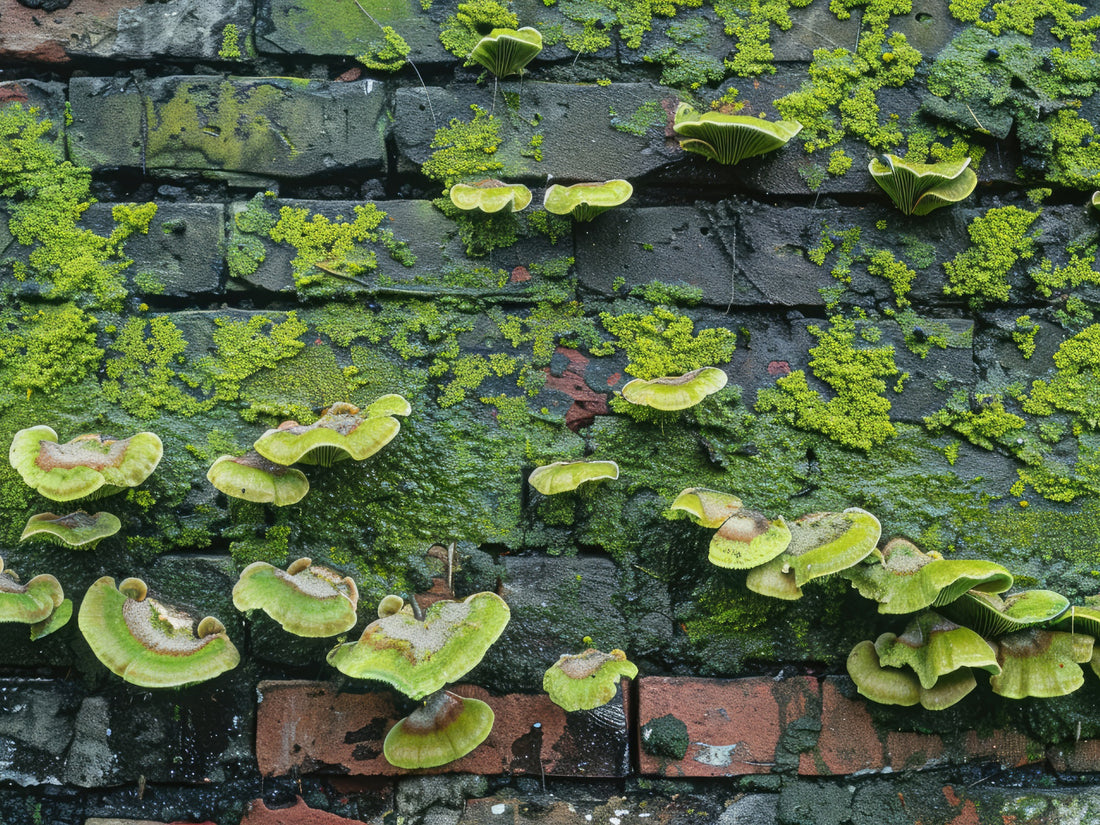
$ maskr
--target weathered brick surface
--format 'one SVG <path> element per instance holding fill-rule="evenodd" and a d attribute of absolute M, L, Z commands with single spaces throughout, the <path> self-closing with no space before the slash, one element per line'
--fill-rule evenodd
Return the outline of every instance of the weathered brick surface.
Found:
<path fill-rule="evenodd" d="M 394 775 L 408 773 L 389 764 L 382 754 L 382 743 L 386 733 L 403 713 L 389 692 L 340 693 L 321 682 L 264 682 L 259 685 L 260 702 L 257 719 L 256 753 L 261 773 L 268 776 L 323 771 L 353 774 Z M 487 701 L 497 718 L 487 740 L 467 756 L 435 772 L 604 777 L 623 776 L 628 771 L 626 714 L 621 699 L 595 711 L 567 714 L 544 695 L 511 694 L 496 697 L 475 686 L 454 686 L 454 693 Z"/>
<path fill-rule="evenodd" d="M 308 806 L 302 798 L 298 797 L 294 804 L 288 807 L 269 808 L 263 800 L 258 799 L 250 802 L 240 825 L 349 825 L 362 821 L 350 819 Z"/>

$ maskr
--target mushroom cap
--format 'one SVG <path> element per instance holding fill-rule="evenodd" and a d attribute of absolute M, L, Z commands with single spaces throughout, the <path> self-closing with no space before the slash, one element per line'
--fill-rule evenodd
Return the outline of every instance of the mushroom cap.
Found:
<path fill-rule="evenodd" d="M 670 507 L 671 510 L 687 512 L 696 524 L 707 528 L 716 529 L 743 506 L 742 500 L 734 495 L 705 488 L 686 488 L 679 494 Z"/>
<path fill-rule="evenodd" d="M 920 703 L 920 682 L 912 671 L 882 666 L 873 643 L 869 641 L 862 641 L 855 646 L 848 656 L 846 664 L 847 670 L 861 695 L 881 704 L 910 706 Z"/>
<path fill-rule="evenodd" d="M 716 566 L 726 569 L 746 569 L 756 567 L 769 561 L 784 551 L 791 541 L 791 532 L 782 517 L 772 520 L 758 511 L 742 508 L 725 520 L 718 529 L 709 545 L 708 560 Z"/>
<path fill-rule="evenodd" d="M 958 625 L 929 610 L 914 618 L 900 637 L 890 632 L 883 634 L 874 642 L 881 666 L 902 667 L 909 666 L 917 675 L 923 689 L 931 689 L 944 676 L 962 668 L 980 668 L 993 673 L 1000 673 L 996 652 L 988 642 L 972 630 Z"/>
<path fill-rule="evenodd" d="M 553 702 L 568 712 L 592 709 L 603 705 L 614 699 L 621 676 L 632 679 L 638 674 L 637 666 L 627 660 L 624 652 L 616 648 L 607 654 L 594 649 L 589 649 L 580 654 L 563 656 L 544 673 L 543 689 Z"/>
<path fill-rule="evenodd" d="M 494 29 L 477 43 L 468 57 L 468 62 L 474 62 L 484 67 L 500 78 L 522 73 L 522 69 L 542 50 L 543 40 L 540 32 L 532 27 L 524 27 L 518 30 L 505 28 Z"/>
<path fill-rule="evenodd" d="M 71 600 L 66 598 L 43 620 L 32 624 L 30 628 L 30 637 L 33 642 L 54 632 L 64 626 L 70 621 L 73 611 L 73 604 Z"/>
<path fill-rule="evenodd" d="M 776 150 L 784 145 L 801 131 L 802 125 L 794 121 L 770 121 L 749 116 L 733 115 L 710 111 L 701 114 L 686 103 L 681 103 L 676 111 L 673 129 L 681 138 L 680 145 L 686 151 L 693 152 L 725 165 L 735 164 L 744 159 Z"/>
<path fill-rule="evenodd" d="M 1079 688 L 1084 682 L 1083 672 L 1078 664 L 1089 662 L 1093 655 L 1094 641 L 1093 636 L 1030 628 L 1002 636 L 996 641 L 998 662 L 1001 666 L 1001 673 L 990 678 L 991 689 L 997 694 L 1016 699 L 1028 697 L 1046 698 L 1065 695 Z"/>
<path fill-rule="evenodd" d="M 1003 598 L 995 594 L 972 590 L 950 604 L 942 606 L 942 612 L 954 621 L 971 627 L 984 637 L 991 638 L 1010 632 L 1022 630 L 1037 625 L 1055 621 L 1069 609 L 1068 599 L 1057 592 L 1045 590 L 1022 591 Z"/>
<path fill-rule="evenodd" d="M 288 632 L 302 637 L 328 637 L 351 630 L 357 620 L 358 590 L 353 580 L 325 567 L 312 565 L 309 559 L 304 559 L 305 565 L 292 565 L 286 572 L 262 561 L 253 562 L 243 570 L 232 592 L 234 606 L 241 611 L 261 609 Z"/>
<path fill-rule="evenodd" d="M 9 450 L 9 460 L 27 484 L 44 496 L 56 501 L 69 501 L 93 495 L 106 495 L 139 485 L 155 470 L 163 454 L 163 446 L 158 436 L 150 432 L 143 432 L 122 440 L 95 434 L 81 435 L 64 444 L 59 444 L 54 429 L 40 425 L 16 432 Z"/>
<path fill-rule="evenodd" d="M 121 528 L 121 521 L 111 513 L 97 512 L 94 516 L 80 510 L 63 516 L 59 516 L 51 512 L 34 515 L 29 520 L 20 538 L 21 542 L 31 538 L 42 538 L 76 548 L 92 549 L 103 539 L 117 533 Z"/>
<path fill-rule="evenodd" d="M 794 574 L 781 556 L 749 570 L 746 577 L 746 588 L 763 596 L 791 601 L 800 599 L 803 595 L 801 588 L 796 584 Z"/>
<path fill-rule="evenodd" d="M 557 462 L 537 467 L 529 474 L 528 481 L 542 495 L 552 495 L 573 490 L 585 482 L 609 479 L 618 479 L 619 469 L 616 462 L 607 460 L 581 461 Z"/>
<path fill-rule="evenodd" d="M 367 417 L 373 418 L 387 415 L 404 417 L 410 415 L 412 411 L 411 404 L 402 395 L 390 393 L 380 396 L 366 407 Z"/>
<path fill-rule="evenodd" d="M 450 189 L 449 196 L 453 205 L 465 211 L 478 211 L 489 214 L 519 212 L 526 208 L 532 200 L 532 193 L 524 184 L 509 184 L 493 178 L 470 183 L 456 183 Z"/>
<path fill-rule="evenodd" d="M 194 620 L 188 615 L 148 597 L 140 600 L 129 597 L 115 587 L 114 579 L 105 575 L 91 585 L 85 595 L 78 614 L 78 626 L 95 655 L 109 670 L 130 683 L 142 687 L 173 687 L 205 681 L 235 667 L 239 662 L 239 653 L 224 631 L 200 637 L 194 633 Z M 127 589 L 140 594 L 141 588 Z M 209 623 L 203 621 L 199 626 L 210 627 Z"/>
<path fill-rule="evenodd" d="M 800 587 L 810 581 L 839 572 L 857 564 L 875 551 L 882 528 L 877 518 L 861 508 L 849 508 L 841 512 L 812 513 L 796 520 L 790 524 L 791 540 L 782 557 L 795 576 L 795 584 Z"/>
<path fill-rule="evenodd" d="M 938 559 L 923 553 L 913 542 L 895 537 L 882 550 L 883 563 L 854 566 L 843 573 L 863 597 L 879 602 L 878 611 L 885 614 L 902 614 L 915 612 L 928 607 L 950 604 L 971 589 L 992 593 L 1004 592 L 1012 586 L 1013 577 L 1004 566 L 986 560 Z"/>
<path fill-rule="evenodd" d="M 310 464 L 329 464 L 343 459 L 363 460 L 377 452 L 394 438 L 400 430 L 400 423 L 390 415 L 364 415 L 353 405 L 341 403 L 332 406 L 312 425 L 300 425 L 292 421 L 284 422 L 278 428 L 266 431 L 252 446 L 260 455 L 277 464 L 290 465 L 298 462 Z"/>
<path fill-rule="evenodd" d="M 1077 605 L 1072 607 L 1054 624 L 1054 628 L 1065 632 L 1086 634 L 1100 639 L 1100 610 L 1095 607 Z"/>
<path fill-rule="evenodd" d="M 387 760 L 396 767 L 406 769 L 430 768 L 448 764 L 468 754 L 486 739 L 491 731 L 494 720 L 494 713 L 488 704 L 476 699 L 458 697 L 441 690 L 430 697 L 424 705 L 399 722 L 388 732 L 383 744 L 383 752 Z"/>
<path fill-rule="evenodd" d="M 584 222 L 591 220 L 606 210 L 625 203 L 632 196 L 633 188 L 628 181 L 620 179 L 601 182 L 585 182 L 567 186 L 553 184 L 547 188 L 544 197 L 544 209 L 554 215 L 570 215 L 576 220 Z"/>
<path fill-rule="evenodd" d="M 15 622 L 32 625 L 46 620 L 62 603 L 64 599 L 63 588 L 53 575 L 43 574 L 34 577 L 24 585 L 20 583 L 13 572 L 4 573 L 3 559 L 0 559 L 0 622 Z"/>
<path fill-rule="evenodd" d="M 676 411 L 690 408 L 726 386 L 729 378 L 723 370 L 713 367 L 703 367 L 680 376 L 662 377 L 647 380 L 643 379 L 633 379 L 622 388 L 622 397 L 631 403 L 664 411 Z"/>
<path fill-rule="evenodd" d="M 328 654 L 327 661 L 343 673 L 354 678 L 378 680 L 389 684 L 414 699 L 422 699 L 461 677 L 478 664 L 508 623 L 510 611 L 503 599 L 491 592 L 474 594 L 462 601 L 438 601 L 430 605 L 421 621 L 402 610 L 380 618 L 368 625 L 358 641 L 339 645 Z"/>
<path fill-rule="evenodd" d="M 271 503 L 277 506 L 286 506 L 299 502 L 309 492 L 309 481 L 301 471 L 271 461 L 253 450 L 240 457 L 225 455 L 219 457 L 208 470 L 207 478 L 214 487 L 229 496 L 259 503 Z"/>
<path fill-rule="evenodd" d="M 969 166 L 971 159 L 950 160 L 929 164 L 910 162 L 891 154 L 884 154 L 869 163 L 869 173 L 904 214 L 925 215 L 937 208 L 961 201 L 972 193 L 977 183 L 977 176 Z"/>

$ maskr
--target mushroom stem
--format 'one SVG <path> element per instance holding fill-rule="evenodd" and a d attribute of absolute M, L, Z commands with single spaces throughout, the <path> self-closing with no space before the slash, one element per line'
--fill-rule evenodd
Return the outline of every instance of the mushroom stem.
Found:
<path fill-rule="evenodd" d="M 424 613 L 416 598 L 415 594 L 409 594 L 408 603 L 411 607 L 414 618 L 418 621 L 424 621 Z"/>

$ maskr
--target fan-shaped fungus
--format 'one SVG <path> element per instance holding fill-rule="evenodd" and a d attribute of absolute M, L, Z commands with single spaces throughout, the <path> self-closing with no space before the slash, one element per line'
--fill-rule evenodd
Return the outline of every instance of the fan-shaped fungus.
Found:
<path fill-rule="evenodd" d="M 994 594 L 972 590 L 950 604 L 942 607 L 942 612 L 954 621 L 971 627 L 984 637 L 993 638 L 1009 632 L 1023 630 L 1037 625 L 1055 621 L 1069 609 L 1068 599 L 1057 592 L 1044 590 L 1021 591 L 1002 598 Z"/>
<path fill-rule="evenodd" d="M 869 162 L 869 171 L 874 179 L 903 213 L 907 215 L 925 215 L 937 208 L 963 200 L 972 193 L 977 183 L 977 175 L 969 168 L 970 158 L 928 164 L 909 162 L 891 154 L 884 154 Z"/>
<path fill-rule="evenodd" d="M 254 562 L 243 570 L 232 592 L 234 605 L 240 611 L 261 609 L 290 633 L 305 637 L 327 637 L 348 631 L 356 624 L 358 593 L 354 580 L 325 567 L 313 565 L 310 559 L 302 558 L 292 563 L 285 572 L 263 561 Z"/>
<path fill-rule="evenodd" d="M 713 565 L 726 569 L 743 569 L 754 568 L 775 558 L 787 548 L 791 540 L 791 532 L 782 517 L 772 520 L 758 511 L 742 508 L 725 520 L 718 529 L 709 545 L 708 559 Z"/>
<path fill-rule="evenodd" d="M 764 154 L 780 148 L 800 132 L 803 125 L 793 121 L 769 121 L 754 117 L 713 112 L 699 113 L 686 103 L 681 103 L 676 111 L 673 129 L 680 138 L 680 145 L 686 151 L 693 152 L 725 165 L 735 164 L 746 158 Z"/>
<path fill-rule="evenodd" d="M 627 660 L 624 652 L 615 648 L 608 655 L 594 649 L 589 649 L 580 654 L 563 656 L 544 673 L 543 689 L 553 702 L 568 712 L 592 709 L 606 704 L 614 698 L 621 677 L 634 678 L 638 671 L 636 666 Z"/>
<path fill-rule="evenodd" d="M 662 377 L 647 380 L 635 379 L 627 383 L 622 390 L 622 397 L 633 404 L 645 406 L 664 411 L 676 411 L 690 408 L 726 386 L 728 378 L 723 370 L 713 367 L 703 367 L 680 376 Z"/>
<path fill-rule="evenodd" d="M 532 200 L 532 192 L 524 184 L 510 184 L 494 179 L 486 179 L 470 183 L 457 183 L 450 187 L 449 196 L 453 205 L 465 211 L 478 211 L 488 214 L 519 212 L 526 208 Z"/>
<path fill-rule="evenodd" d="M 544 197 L 544 207 L 548 213 L 559 215 L 570 215 L 575 221 L 588 222 L 609 209 L 623 204 L 632 196 L 633 186 L 627 180 L 617 179 L 601 182 L 584 182 L 568 186 L 553 184 L 547 188 Z"/>
<path fill-rule="evenodd" d="M 923 688 L 932 688 L 941 677 L 963 668 L 980 668 L 995 674 L 1000 672 L 996 654 L 991 644 L 969 628 L 960 626 L 929 610 L 911 621 L 901 636 L 886 632 L 875 641 L 875 648 L 882 666 L 910 667 L 917 675 Z"/>
<path fill-rule="evenodd" d="M 608 479 L 613 480 L 618 478 L 619 472 L 618 465 L 613 461 L 602 460 L 598 461 L 584 461 L 558 462 L 537 467 L 529 474 L 528 481 L 542 495 L 552 495 L 573 490 L 583 483 Z"/>
<path fill-rule="evenodd" d="M 111 513 L 98 512 L 93 516 L 81 510 L 61 516 L 48 512 L 35 515 L 30 518 L 21 536 L 20 541 L 36 538 L 80 549 L 92 549 L 104 539 L 117 533 L 121 528 L 121 521 Z"/>
<path fill-rule="evenodd" d="M 730 516 L 743 508 L 743 501 L 734 495 L 705 488 L 686 488 L 679 494 L 670 507 L 670 510 L 686 512 L 697 525 L 717 530 Z"/>
<path fill-rule="evenodd" d="M 476 63 L 491 71 L 497 78 L 504 78 L 514 74 L 522 74 L 524 68 L 542 50 L 543 40 L 540 32 L 532 27 L 524 27 L 518 30 L 503 28 L 494 29 L 477 43 L 468 57 L 468 62 Z"/>
<path fill-rule="evenodd" d="M 34 577 L 24 585 L 19 583 L 19 577 L 12 571 L 5 572 L 3 561 L 0 557 L 0 622 L 15 622 L 33 625 L 47 620 L 64 601 L 64 593 L 61 585 L 53 575 L 43 574 Z"/>
<path fill-rule="evenodd" d="M 1089 662 L 1093 654 L 1094 640 L 1092 636 L 1031 628 L 1002 636 L 996 640 L 997 657 L 1002 669 L 999 675 L 991 677 L 990 684 L 994 693 L 1010 698 L 1036 697 L 1041 698 L 1061 696 L 1072 692 L 1084 684 L 1084 676 L 1079 664 Z"/>
<path fill-rule="evenodd" d="M 242 456 L 237 457 L 226 455 L 219 457 L 207 471 L 207 478 L 214 487 L 229 496 L 259 503 L 271 503 L 277 506 L 285 506 L 297 503 L 309 492 L 309 481 L 301 471 L 269 460 L 256 451 L 252 450 Z"/>
<path fill-rule="evenodd" d="M 361 461 L 377 452 L 394 438 L 400 430 L 400 423 L 391 415 L 394 405 L 388 400 L 383 407 L 385 412 L 375 415 L 369 406 L 365 414 L 352 404 L 340 402 L 329 407 L 316 422 L 310 425 L 300 425 L 295 421 L 284 422 L 276 429 L 265 432 L 253 445 L 259 454 L 276 464 L 287 465 L 298 463 L 329 465 L 336 461 L 350 459 Z"/>
<path fill-rule="evenodd" d="M 408 769 L 432 768 L 452 762 L 471 752 L 489 736 L 494 720 L 493 710 L 485 703 L 476 699 L 458 697 L 442 689 L 428 697 L 422 706 L 391 728 L 383 742 L 383 752 L 389 762 L 399 768 Z"/>

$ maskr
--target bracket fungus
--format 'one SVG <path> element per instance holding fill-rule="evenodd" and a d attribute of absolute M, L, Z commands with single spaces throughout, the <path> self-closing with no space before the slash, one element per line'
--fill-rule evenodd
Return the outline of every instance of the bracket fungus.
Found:
<path fill-rule="evenodd" d="M 1057 620 L 1070 609 L 1069 603 L 1065 596 L 1053 591 L 1043 590 L 1022 591 L 1002 598 L 995 594 L 972 590 L 948 605 L 944 605 L 942 611 L 951 619 L 972 628 L 985 638 L 992 638 Z"/>
<path fill-rule="evenodd" d="M 1089 200 L 1089 204 L 1093 210 L 1100 211 L 1100 190 L 1093 193 Z"/>
<path fill-rule="evenodd" d="M 841 512 L 812 513 L 790 523 L 791 540 L 788 547 L 770 561 L 750 570 L 745 585 L 756 593 L 792 601 L 801 597 L 803 585 L 813 580 L 838 573 L 857 564 L 874 552 L 881 533 L 881 527 L 877 518 L 870 513 L 859 508 L 849 508 Z"/>
<path fill-rule="evenodd" d="M 431 768 L 450 763 L 469 753 L 489 736 L 495 717 L 489 705 L 477 699 L 459 697 L 440 689 L 429 696 L 422 706 L 400 721 L 388 732 L 383 744 L 383 752 L 387 760 L 396 767 L 407 769 Z"/>
<path fill-rule="evenodd" d="M 411 409 L 400 396 L 387 395 L 377 400 L 364 411 L 349 403 L 339 402 L 328 408 L 314 424 L 302 426 L 295 421 L 285 421 L 277 428 L 266 432 L 252 445 L 259 454 L 276 464 L 289 465 L 296 463 L 330 465 L 337 461 L 349 459 L 361 461 L 379 451 L 398 434 L 401 425 L 393 415 L 406 415 Z"/>
<path fill-rule="evenodd" d="M 140 484 L 155 470 L 163 455 L 163 446 L 159 437 L 152 432 L 140 432 L 126 439 L 117 439 L 97 434 L 81 435 L 64 444 L 58 443 L 56 432 L 48 426 L 40 425 L 16 432 L 9 450 L 10 463 L 28 485 L 50 500 L 64 501 L 109 495 Z"/>
<path fill-rule="evenodd" d="M 66 601 L 62 586 L 54 576 L 47 574 L 41 574 L 32 578 L 25 584 L 21 584 L 17 575 L 11 570 L 5 571 L 3 559 L 0 557 L 0 623 L 15 622 L 34 626 L 49 621 L 56 611 L 60 611 Z M 36 637 L 33 629 L 31 637 Z M 38 636 L 46 634 L 39 632 Z"/>
<path fill-rule="evenodd" d="M 734 495 L 705 488 L 686 488 L 680 492 L 669 508 L 673 511 L 686 512 L 697 525 L 713 529 L 717 529 L 729 518 L 743 507 L 743 501 Z"/>
<path fill-rule="evenodd" d="M 522 184 L 510 184 L 494 179 L 486 179 L 470 183 L 456 183 L 449 189 L 449 197 L 454 206 L 465 211 L 478 211 L 488 214 L 519 212 L 526 208 L 532 200 L 532 194 L 529 188 Z"/>
<path fill-rule="evenodd" d="M 581 654 L 561 656 L 544 674 L 543 688 L 553 702 L 568 712 L 591 709 L 604 705 L 615 697 L 621 676 L 631 679 L 637 676 L 638 668 L 628 660 L 622 650 L 614 649 L 609 654 L 590 648 Z"/>
<path fill-rule="evenodd" d="M 309 557 L 295 560 L 285 572 L 263 561 L 253 562 L 243 570 L 232 592 L 234 606 L 241 611 L 260 609 L 277 622 L 288 632 L 302 637 L 328 637 L 351 630 L 357 620 L 358 590 L 354 580 L 325 567 L 313 565 Z"/>
<path fill-rule="evenodd" d="M 269 503 L 279 506 L 292 505 L 302 500 L 309 491 L 309 481 L 301 471 L 269 460 L 256 451 L 252 450 L 240 457 L 223 455 L 214 462 L 207 473 L 207 478 L 214 487 L 229 496 L 257 503 Z"/>
<path fill-rule="evenodd" d="M 713 367 L 704 367 L 679 376 L 661 377 L 647 380 L 643 379 L 633 379 L 622 388 L 622 397 L 632 404 L 645 406 L 664 411 L 677 411 L 689 408 L 698 404 L 708 396 L 724 388 L 728 381 L 728 376 L 723 370 Z"/>
<path fill-rule="evenodd" d="M 886 614 L 912 613 L 930 606 L 941 606 L 951 603 L 972 589 L 990 593 L 1002 593 L 1013 585 L 1013 577 L 1004 566 L 985 560 L 944 559 L 923 552 L 914 543 L 902 538 L 894 538 L 881 550 L 882 562 L 852 567 L 843 574 L 864 597 L 878 602 L 878 612 Z"/>
<path fill-rule="evenodd" d="M 131 684 L 150 688 L 175 687 L 205 681 L 235 667 L 239 662 L 239 653 L 226 634 L 224 626 L 215 618 L 207 617 L 195 624 L 191 616 L 148 596 L 146 584 L 138 578 L 127 578 L 116 588 L 114 579 L 105 575 L 91 585 L 85 595 L 78 614 L 78 626 L 96 657 L 112 672 Z"/>
<path fill-rule="evenodd" d="M 915 617 L 900 636 L 890 633 L 881 634 L 874 644 L 881 665 L 895 667 L 910 667 L 917 676 L 923 688 L 932 688 L 941 677 L 963 668 L 980 668 L 994 674 L 1000 673 L 996 653 L 991 644 L 971 629 L 956 624 L 929 610 Z"/>
<path fill-rule="evenodd" d="M 937 208 L 955 203 L 968 197 L 976 187 L 977 177 L 973 170 L 969 168 L 970 158 L 928 164 L 909 162 L 891 154 L 884 154 L 868 163 L 870 174 L 901 211 L 907 215 L 925 215 Z"/>
<path fill-rule="evenodd" d="M 468 62 L 477 63 L 490 71 L 498 78 L 504 78 L 514 74 L 522 74 L 524 67 L 540 53 L 543 47 L 543 38 L 539 31 L 531 27 L 524 27 L 519 29 L 495 28 L 478 42 L 468 56 Z"/>
<path fill-rule="evenodd" d="M 30 539 L 43 539 L 54 543 L 82 549 L 94 549 L 103 539 L 118 533 L 121 528 L 121 521 L 113 514 L 101 512 L 91 515 L 82 510 L 61 516 L 48 512 L 35 515 L 30 518 L 20 538 L 21 542 Z"/>
<path fill-rule="evenodd" d="M 803 125 L 794 121 L 771 121 L 749 116 L 727 114 L 711 111 L 700 114 L 687 103 L 680 103 L 675 115 L 673 129 L 680 138 L 680 145 L 685 151 L 694 152 L 724 165 L 736 164 L 744 159 L 764 154 L 781 148 L 801 131 Z"/>
<path fill-rule="evenodd" d="M 976 681 L 969 667 L 940 677 L 932 688 L 924 688 L 916 674 L 910 669 L 885 666 L 880 663 L 875 643 L 864 641 L 856 645 L 847 657 L 846 668 L 861 695 L 877 703 L 890 705 L 911 706 L 918 704 L 929 710 L 943 710 L 955 704 L 969 693 L 976 685 Z"/>
<path fill-rule="evenodd" d="M 327 661 L 347 676 L 360 679 L 371 679 L 387 683 L 415 700 L 422 699 L 461 677 L 478 664 L 508 623 L 510 611 L 503 599 L 490 591 L 470 595 L 463 601 L 437 601 L 419 618 L 407 609 L 397 610 L 369 624 L 358 641 L 339 645 L 328 654 Z"/>
<path fill-rule="evenodd" d="M 618 479 L 619 469 L 616 461 L 600 460 L 587 461 L 581 460 L 568 462 L 558 462 L 537 467 L 529 474 L 528 481 L 542 495 L 552 495 L 573 490 L 587 482 Z"/>
<path fill-rule="evenodd" d="M 716 566 L 725 569 L 744 569 L 753 568 L 772 560 L 787 548 L 791 540 L 791 533 L 782 516 L 774 520 L 755 510 L 741 508 L 722 522 L 709 545 L 708 560 Z"/>
<path fill-rule="evenodd" d="M 544 195 L 544 208 L 549 213 L 563 216 L 568 215 L 578 222 L 588 222 L 609 209 L 622 205 L 632 196 L 633 186 L 627 181 L 620 178 L 602 182 L 584 182 L 568 186 L 553 184 L 548 187 Z"/>
<path fill-rule="evenodd" d="M 1001 673 L 990 678 L 990 684 L 993 692 L 1006 697 L 1018 699 L 1029 697 L 1046 698 L 1061 696 L 1072 692 L 1084 684 L 1084 674 L 1079 665 L 1090 661 L 1093 655 L 1094 638 L 1088 635 L 1031 628 L 1005 635 L 996 640 L 998 662 L 1001 667 Z"/>

